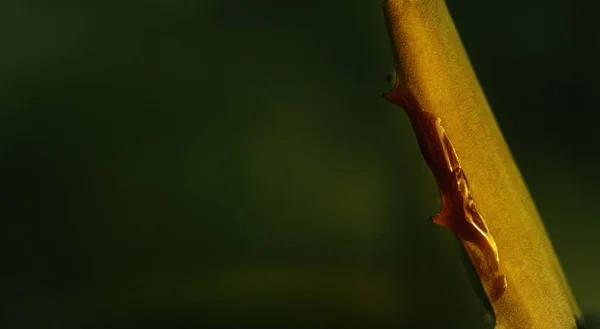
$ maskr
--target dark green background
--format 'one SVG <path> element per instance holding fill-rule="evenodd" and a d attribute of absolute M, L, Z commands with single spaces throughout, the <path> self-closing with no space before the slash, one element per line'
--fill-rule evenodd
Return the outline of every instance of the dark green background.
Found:
<path fill-rule="evenodd" d="M 490 328 L 451 233 L 426 219 L 438 209 L 437 191 L 403 112 L 381 99 L 378 92 L 390 89 L 383 77 L 393 69 L 380 1 L 217 0 L 75 1 L 0 0 L 0 328 L 198 328 L 202 327 L 419 328 Z M 569 0 L 448 0 L 449 5 L 494 111 L 542 214 L 576 296 L 584 309 L 600 309 L 598 218 L 599 151 L 597 85 L 600 33 L 594 22 L 597 5 L 574 4 Z"/>

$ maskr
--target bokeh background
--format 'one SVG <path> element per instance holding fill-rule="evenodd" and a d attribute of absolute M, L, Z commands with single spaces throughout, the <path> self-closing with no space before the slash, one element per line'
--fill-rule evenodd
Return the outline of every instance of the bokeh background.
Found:
<path fill-rule="evenodd" d="M 379 0 L 357 1 L 180 0 L 84 1 L 1 0 L 0 15 L 0 327 L 9 329 L 34 328 L 106 328 L 110 329 L 303 327 L 313 328 L 492 328 L 465 268 L 453 234 L 427 220 L 439 207 L 436 187 L 421 156 L 409 124 L 402 111 L 378 97 L 391 86 L 384 79 L 393 66 Z M 598 5 L 561 0 L 447 1 L 487 96 L 541 212 L 577 298 L 584 309 L 600 309 L 600 278 L 598 201 L 600 185 L 597 86 L 600 34 L 593 21 Z"/>

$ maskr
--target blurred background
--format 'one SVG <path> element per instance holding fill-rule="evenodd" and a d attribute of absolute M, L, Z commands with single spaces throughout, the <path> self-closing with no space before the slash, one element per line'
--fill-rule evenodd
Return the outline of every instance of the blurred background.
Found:
<path fill-rule="evenodd" d="M 125 329 L 290 327 L 301 328 L 492 328 L 465 268 L 454 235 L 426 219 L 440 206 L 436 186 L 423 160 L 409 124 L 401 110 L 380 99 L 379 92 L 390 89 L 384 78 L 393 67 L 380 1 L 327 1 L 207 0 L 85 1 L 1 0 L 0 17 L 0 328 L 121 328 Z M 600 31 L 592 26 L 599 4 L 579 4 L 566 0 L 447 1 L 493 109 L 542 215 L 578 301 L 584 309 L 600 309 L 598 218 L 600 137 L 596 132 L 600 115 L 596 101 Z"/>

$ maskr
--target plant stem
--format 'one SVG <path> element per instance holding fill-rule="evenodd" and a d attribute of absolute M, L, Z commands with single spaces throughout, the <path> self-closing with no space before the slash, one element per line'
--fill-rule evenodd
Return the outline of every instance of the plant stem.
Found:
<path fill-rule="evenodd" d="M 397 81 L 392 91 L 383 95 L 391 102 L 404 108 L 411 122 L 426 161 L 435 177 L 442 195 L 442 209 L 432 220 L 449 228 L 460 238 L 477 272 L 495 313 L 497 328 L 529 329 L 576 328 L 575 319 L 579 311 L 538 213 L 499 129 L 471 66 L 446 6 L 442 0 L 390 0 L 384 2 L 384 11 L 396 61 Z"/>

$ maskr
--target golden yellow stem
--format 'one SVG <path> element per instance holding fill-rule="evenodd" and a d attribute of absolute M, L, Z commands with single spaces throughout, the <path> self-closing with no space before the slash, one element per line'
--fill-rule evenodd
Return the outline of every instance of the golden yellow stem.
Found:
<path fill-rule="evenodd" d="M 397 81 L 392 91 L 384 95 L 388 100 L 404 108 L 409 116 L 425 158 L 437 181 L 442 195 L 442 210 L 432 218 L 437 223 L 446 226 L 456 233 L 461 240 L 475 267 L 494 310 L 497 328 L 526 329 L 576 329 L 575 317 L 579 315 L 579 311 L 538 213 L 499 129 L 471 66 L 446 6 L 443 0 L 389 0 L 384 3 L 384 11 L 396 60 Z"/>

